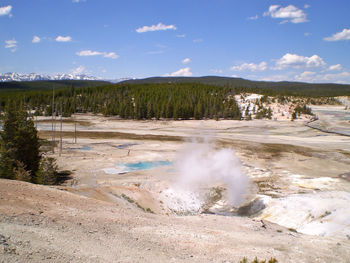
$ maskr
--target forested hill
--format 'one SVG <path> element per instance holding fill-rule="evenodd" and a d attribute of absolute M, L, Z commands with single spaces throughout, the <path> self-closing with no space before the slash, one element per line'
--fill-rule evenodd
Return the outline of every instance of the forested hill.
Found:
<path fill-rule="evenodd" d="M 210 85 L 221 86 L 232 88 L 235 88 L 237 92 L 249 92 L 262 93 L 268 95 L 288 95 L 301 96 L 320 97 L 325 96 L 329 97 L 340 96 L 350 96 L 350 85 L 336 84 L 320 84 L 297 82 L 289 82 L 285 81 L 281 82 L 252 81 L 240 78 L 221 77 L 213 76 L 206 76 L 202 77 L 155 77 L 143 79 L 128 80 L 121 83 L 130 84 L 143 84 L 180 83 L 198 83 Z"/>
<path fill-rule="evenodd" d="M 105 81 L 83 80 L 50 80 L 48 81 L 18 81 L 4 82 L 0 82 L 0 91 L 10 91 L 31 90 L 50 89 L 54 88 L 57 89 L 61 88 L 76 87 L 74 88 L 85 87 L 93 87 L 110 84 L 110 83 Z"/>
<path fill-rule="evenodd" d="M 126 119 L 149 119 L 156 118 L 189 119 L 193 118 L 197 119 L 210 118 L 241 119 L 241 112 L 234 98 L 234 92 L 231 88 L 195 83 L 181 83 L 171 84 L 166 83 L 162 84 L 112 84 L 101 86 L 86 88 L 87 87 L 80 88 L 74 87 L 58 89 L 55 90 L 55 111 L 62 111 L 64 116 L 69 116 L 74 113 L 83 113 L 87 112 L 102 113 L 109 116 L 114 115 Z M 4 110 L 10 101 L 15 104 L 35 111 L 35 115 L 52 115 L 52 99 L 53 93 L 51 89 L 40 90 L 28 90 L 13 92 L 0 92 L 0 110 Z"/>

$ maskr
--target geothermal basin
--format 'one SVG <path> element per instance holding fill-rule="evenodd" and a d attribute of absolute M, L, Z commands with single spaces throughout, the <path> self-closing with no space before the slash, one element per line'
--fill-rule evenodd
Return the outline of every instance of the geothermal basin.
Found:
<path fill-rule="evenodd" d="M 138 205 L 156 214 L 191 215 L 205 213 L 232 216 L 243 215 L 258 220 L 266 220 L 305 234 L 321 236 L 331 236 L 348 240 L 350 233 L 350 209 L 348 205 L 350 189 L 350 183 L 340 175 L 350 173 L 350 142 L 348 137 L 324 132 L 307 127 L 304 122 L 276 121 L 255 121 L 251 122 L 235 121 L 122 121 L 99 116 L 87 115 L 78 115 L 73 117 L 89 124 L 86 128 L 80 125 L 77 144 L 72 143 L 74 125 L 64 124 L 63 153 L 58 159 L 58 166 L 74 172 L 74 178 L 67 183 L 67 191 L 113 203 L 122 201 L 131 206 Z M 211 139 L 192 140 L 198 133 L 207 134 Z M 41 136 L 50 138 L 50 133 L 42 129 Z M 341 120 L 342 130 L 345 124 Z"/>

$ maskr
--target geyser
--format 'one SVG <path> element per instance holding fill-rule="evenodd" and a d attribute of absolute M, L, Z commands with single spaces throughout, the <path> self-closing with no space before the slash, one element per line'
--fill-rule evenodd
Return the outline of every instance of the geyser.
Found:
<path fill-rule="evenodd" d="M 220 149 L 214 148 L 214 143 L 207 139 L 200 139 L 192 140 L 179 154 L 175 164 L 175 169 L 178 175 L 170 188 L 163 193 L 169 208 L 175 212 L 186 213 L 201 212 L 210 200 L 207 199 L 213 187 L 226 189 L 220 194 L 220 201 L 231 208 L 236 208 L 244 202 L 248 187 L 248 179 L 246 175 L 241 172 L 241 163 L 233 150 L 228 148 Z"/>

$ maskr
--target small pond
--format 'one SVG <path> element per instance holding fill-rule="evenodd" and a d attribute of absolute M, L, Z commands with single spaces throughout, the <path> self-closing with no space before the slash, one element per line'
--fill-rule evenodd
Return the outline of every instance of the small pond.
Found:
<path fill-rule="evenodd" d="M 146 162 L 126 163 L 116 163 L 116 167 L 110 168 L 106 168 L 102 169 L 105 173 L 110 174 L 121 174 L 134 171 L 150 170 L 151 169 L 164 166 L 172 166 L 173 164 L 172 162 L 168 161 L 144 161 Z"/>
<path fill-rule="evenodd" d="M 79 148 L 68 148 L 69 151 L 75 150 L 88 151 L 92 149 L 92 147 L 90 146 L 85 145 L 87 146 L 83 146 Z"/>

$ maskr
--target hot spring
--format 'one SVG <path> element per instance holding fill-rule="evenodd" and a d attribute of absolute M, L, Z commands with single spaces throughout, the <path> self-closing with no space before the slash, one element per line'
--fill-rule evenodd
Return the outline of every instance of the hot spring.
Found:
<path fill-rule="evenodd" d="M 180 151 L 174 164 L 175 175 L 168 188 L 162 191 L 160 198 L 167 206 L 172 211 L 179 214 L 187 214 L 207 212 L 220 213 L 227 214 L 236 209 L 246 201 L 249 185 L 248 177 L 241 171 L 241 163 L 233 150 L 228 148 L 220 149 L 215 148 L 215 144 L 210 139 L 202 138 L 192 140 L 182 151 Z"/>
<path fill-rule="evenodd" d="M 110 168 L 106 168 L 102 169 L 105 173 L 110 174 L 121 174 L 130 172 L 135 171 L 149 170 L 155 168 L 163 166 L 169 166 L 173 165 L 173 163 L 169 161 L 144 161 L 146 162 L 126 163 L 116 163 L 116 167 Z"/>

